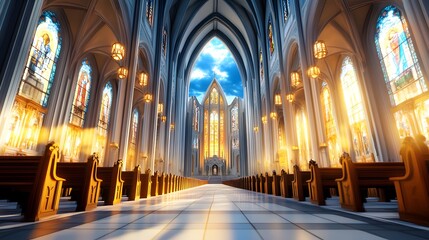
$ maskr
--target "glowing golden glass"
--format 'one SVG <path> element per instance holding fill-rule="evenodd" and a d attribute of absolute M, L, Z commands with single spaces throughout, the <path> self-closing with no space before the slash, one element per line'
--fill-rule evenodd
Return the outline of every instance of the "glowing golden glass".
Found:
<path fill-rule="evenodd" d="M 112 46 L 111 54 L 113 59 L 115 59 L 117 61 L 122 60 L 124 58 L 125 54 L 125 50 L 124 46 L 120 43 L 116 42 L 118 43 L 114 43 Z"/>
<path fill-rule="evenodd" d="M 275 97 L 275 105 L 281 105 L 282 103 L 282 102 L 280 94 L 276 94 Z"/>
<path fill-rule="evenodd" d="M 123 79 L 127 77 L 128 71 L 126 68 L 122 67 L 119 68 L 117 74 L 118 72 L 118 77 L 121 79 Z"/>
<path fill-rule="evenodd" d="M 309 67 L 309 68 L 307 72 L 308 76 L 312 78 L 316 78 L 320 75 L 321 71 L 320 73 L 320 68 L 316 66 L 313 66 Z"/>
<path fill-rule="evenodd" d="M 148 75 L 145 73 L 143 72 L 139 74 L 139 85 L 142 86 L 147 86 L 148 84 Z"/>
<path fill-rule="evenodd" d="M 267 116 L 262 116 L 261 120 L 263 124 L 266 124 L 267 122 Z"/>
<path fill-rule="evenodd" d="M 144 101 L 148 103 L 152 101 L 152 95 L 148 93 L 149 94 L 145 94 L 144 97 Z"/>
<path fill-rule="evenodd" d="M 286 95 L 286 99 L 290 102 L 293 102 L 294 100 L 294 95 L 291 93 L 290 93 Z"/>
<path fill-rule="evenodd" d="M 318 59 L 322 59 L 322 58 L 326 57 L 327 53 L 327 50 L 325 42 L 321 40 L 319 40 L 314 43 L 314 57 Z"/>
<path fill-rule="evenodd" d="M 298 72 L 293 72 L 290 74 L 291 78 L 291 83 L 292 87 L 297 87 L 301 82 L 300 76 Z"/>
<path fill-rule="evenodd" d="M 271 118 L 273 119 L 277 119 L 277 113 L 275 112 L 271 112 L 270 115 Z"/>

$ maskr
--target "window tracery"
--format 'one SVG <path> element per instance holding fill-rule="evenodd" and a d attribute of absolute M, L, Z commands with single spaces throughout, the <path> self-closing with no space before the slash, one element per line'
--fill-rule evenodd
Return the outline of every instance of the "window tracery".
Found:
<path fill-rule="evenodd" d="M 61 51 L 62 38 L 60 32 L 60 24 L 54 12 L 44 11 L 39 19 L 35 34 L 26 63 L 23 74 L 10 117 L 7 121 L 7 128 L 5 134 L 5 141 L 7 146 L 24 150 L 35 150 L 39 137 L 44 117 L 47 112 L 47 107 L 52 85 L 55 77 L 57 61 Z"/>

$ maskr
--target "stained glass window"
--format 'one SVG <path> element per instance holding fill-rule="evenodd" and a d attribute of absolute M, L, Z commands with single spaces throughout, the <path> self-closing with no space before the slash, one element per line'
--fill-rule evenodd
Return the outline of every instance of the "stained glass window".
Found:
<path fill-rule="evenodd" d="M 216 84 L 215 87 L 211 88 L 208 92 L 207 99 L 203 101 L 209 100 L 209 104 L 204 104 L 204 139 L 203 146 L 204 144 L 205 157 L 211 157 L 215 155 L 219 157 L 224 157 L 225 133 L 225 109 L 223 96 L 219 93 L 220 89 L 216 88 Z"/>
<path fill-rule="evenodd" d="M 268 39 L 270 54 L 272 56 L 274 52 L 275 48 L 274 43 L 273 26 L 272 25 L 271 18 L 270 16 L 268 23 Z"/>
<path fill-rule="evenodd" d="M 338 158 L 341 152 L 337 140 L 337 128 L 333 113 L 333 109 L 330 91 L 328 86 L 326 82 L 322 82 L 321 99 L 322 115 L 325 127 L 325 133 L 327 144 L 328 151 L 330 162 L 332 167 L 336 167 L 340 165 L 339 164 Z"/>
<path fill-rule="evenodd" d="M 162 45 L 162 51 L 165 58 L 167 51 L 167 32 L 165 28 L 165 26 L 163 30 Z"/>
<path fill-rule="evenodd" d="M 79 127 L 83 127 L 85 115 L 87 111 L 88 103 L 90 94 L 90 90 L 92 78 L 92 69 L 89 64 L 88 60 L 84 59 L 82 63 L 78 76 L 77 85 L 75 92 L 71 114 L 70 119 L 70 123 Z"/>
<path fill-rule="evenodd" d="M 259 59 L 260 75 L 260 84 L 262 87 L 262 85 L 264 81 L 264 73 L 263 58 L 262 49 L 260 49 L 259 55 Z"/>
<path fill-rule="evenodd" d="M 53 82 L 55 77 L 57 61 L 60 55 L 62 39 L 60 32 L 60 25 L 57 18 L 53 12 L 44 11 L 39 19 L 35 35 L 33 39 L 18 92 L 9 118 L 7 122 L 7 128 L 5 136 L 6 145 L 25 150 L 33 150 L 36 148 L 44 116 L 47 111 L 48 100 Z"/>
<path fill-rule="evenodd" d="M 127 155 L 128 155 L 126 163 L 126 169 L 131 171 L 133 167 L 136 159 L 136 150 L 137 140 L 138 124 L 139 114 L 137 109 L 134 109 L 133 112 L 131 125 L 130 136 Z"/>
<path fill-rule="evenodd" d="M 231 116 L 230 114 L 231 120 L 231 127 L 232 149 L 239 149 L 239 131 L 238 112 L 238 106 L 236 102 L 235 104 L 231 110 Z"/>
<path fill-rule="evenodd" d="M 299 164 L 298 164 L 301 170 L 305 170 L 308 169 L 308 161 L 310 154 L 310 150 L 309 146 L 307 120 L 305 112 L 303 109 L 299 109 L 296 113 L 295 117 L 296 125 L 297 137 L 299 156 Z"/>
<path fill-rule="evenodd" d="M 362 158 L 370 154 L 370 146 L 371 138 L 370 140 L 369 130 L 366 121 L 366 115 L 359 86 L 358 81 L 353 63 L 350 57 L 346 57 L 343 61 L 340 75 L 346 108 L 350 126 L 351 128 L 353 145 L 356 157 L 360 161 L 362 161 Z"/>
<path fill-rule="evenodd" d="M 98 152 L 99 156 L 100 163 L 101 167 L 104 159 L 105 150 L 107 142 L 108 128 L 110 118 L 112 102 L 113 95 L 113 91 L 112 86 L 110 82 L 108 82 L 103 89 L 101 105 L 100 108 L 100 112 L 98 124 L 98 130 L 97 135 L 98 137 L 96 145 L 96 152 Z"/>
<path fill-rule="evenodd" d="M 152 27 L 153 25 L 153 0 L 146 0 L 146 17 L 150 26 Z"/>
<path fill-rule="evenodd" d="M 199 130 L 199 119 L 200 109 L 199 107 L 196 99 L 194 99 L 193 104 L 193 129 L 198 132 Z"/>
<path fill-rule="evenodd" d="M 290 9 L 289 4 L 289 0 L 282 0 L 282 4 L 283 16 L 283 22 L 285 23 L 287 20 L 288 19 L 290 10 L 288 9 Z"/>
<path fill-rule="evenodd" d="M 398 8 L 392 6 L 388 6 L 382 10 L 377 21 L 375 39 L 378 54 L 384 75 L 384 77 L 392 105 L 395 106 L 426 91 L 427 87 L 424 80 L 414 48 L 406 20 L 402 15 Z"/>

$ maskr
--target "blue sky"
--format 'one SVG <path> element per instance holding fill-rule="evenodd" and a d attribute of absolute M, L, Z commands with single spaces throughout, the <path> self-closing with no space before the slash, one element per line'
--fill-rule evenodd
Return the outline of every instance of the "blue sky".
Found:
<path fill-rule="evenodd" d="M 243 90 L 242 83 L 237 65 L 230 51 L 220 39 L 214 37 L 203 48 L 194 64 L 192 71 L 191 70 L 189 96 L 196 96 L 200 103 L 201 103 L 205 93 L 214 76 L 215 76 L 225 93 L 229 105 L 236 96 L 243 98 Z"/>

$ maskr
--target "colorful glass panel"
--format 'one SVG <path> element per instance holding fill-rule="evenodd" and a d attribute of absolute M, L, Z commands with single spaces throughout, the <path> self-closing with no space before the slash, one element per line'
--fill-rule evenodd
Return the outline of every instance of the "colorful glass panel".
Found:
<path fill-rule="evenodd" d="M 90 90 L 92 78 L 92 69 L 87 60 L 83 60 L 78 76 L 77 85 L 75 92 L 72 109 L 71 110 L 70 123 L 74 125 L 79 127 L 83 127 L 85 115 L 87 111 L 90 93 Z"/>
<path fill-rule="evenodd" d="M 289 0 L 282 0 L 283 17 L 283 19 L 284 24 L 287 20 L 289 16 Z"/>
<path fill-rule="evenodd" d="M 340 75 L 341 81 L 347 113 L 352 133 L 352 139 L 355 153 L 358 160 L 362 160 L 361 158 L 366 156 L 370 154 L 370 143 L 371 141 L 366 121 L 366 115 L 359 86 L 358 81 L 353 63 L 350 57 L 346 57 L 343 61 Z"/>
<path fill-rule="evenodd" d="M 18 94 L 39 104 L 44 107 L 47 107 L 48 100 L 51 88 L 55 75 L 57 62 L 60 52 L 62 39 L 60 33 L 60 26 L 54 13 L 52 12 L 44 12 L 40 18 L 34 39 L 31 47 L 30 52 L 24 72 Z"/>
<path fill-rule="evenodd" d="M 268 39 L 270 54 L 272 56 L 274 52 L 275 48 L 274 43 L 273 26 L 272 25 L 271 18 L 269 18 L 268 25 Z"/>
<path fill-rule="evenodd" d="M 153 25 L 153 0 L 146 0 L 146 17 L 150 26 L 152 27 Z"/>
<path fill-rule="evenodd" d="M 6 145 L 21 150 L 35 150 L 37 145 L 44 116 L 46 113 L 51 87 L 55 77 L 57 61 L 60 55 L 62 39 L 60 33 L 60 25 L 54 13 L 49 11 L 44 11 L 39 20 L 24 70 L 19 89 L 9 118 L 6 123 L 5 140 Z"/>
<path fill-rule="evenodd" d="M 108 82 L 105 86 L 103 90 L 102 96 L 102 100 L 100 108 L 100 112 L 98 124 L 97 141 L 95 148 L 99 155 L 100 166 L 104 166 L 102 164 L 104 160 L 104 156 L 107 143 L 108 127 L 110 118 L 112 101 L 113 97 L 113 91 L 112 86 L 110 82 Z"/>
<path fill-rule="evenodd" d="M 382 11 L 377 21 L 376 28 L 375 40 L 378 56 L 379 57 L 392 106 L 395 106 L 426 91 L 427 87 L 420 68 L 408 27 L 407 21 L 402 15 L 398 8 L 391 6 L 387 6 Z"/>
<path fill-rule="evenodd" d="M 339 163 L 338 158 L 340 155 L 340 148 L 337 141 L 337 128 L 336 123 L 334 119 L 332 102 L 330 93 L 329 88 L 326 82 L 322 82 L 322 89 L 321 94 L 322 116 L 324 121 L 325 129 L 325 134 L 326 138 L 329 157 L 330 162 L 330 166 L 335 167 L 339 167 Z"/>

